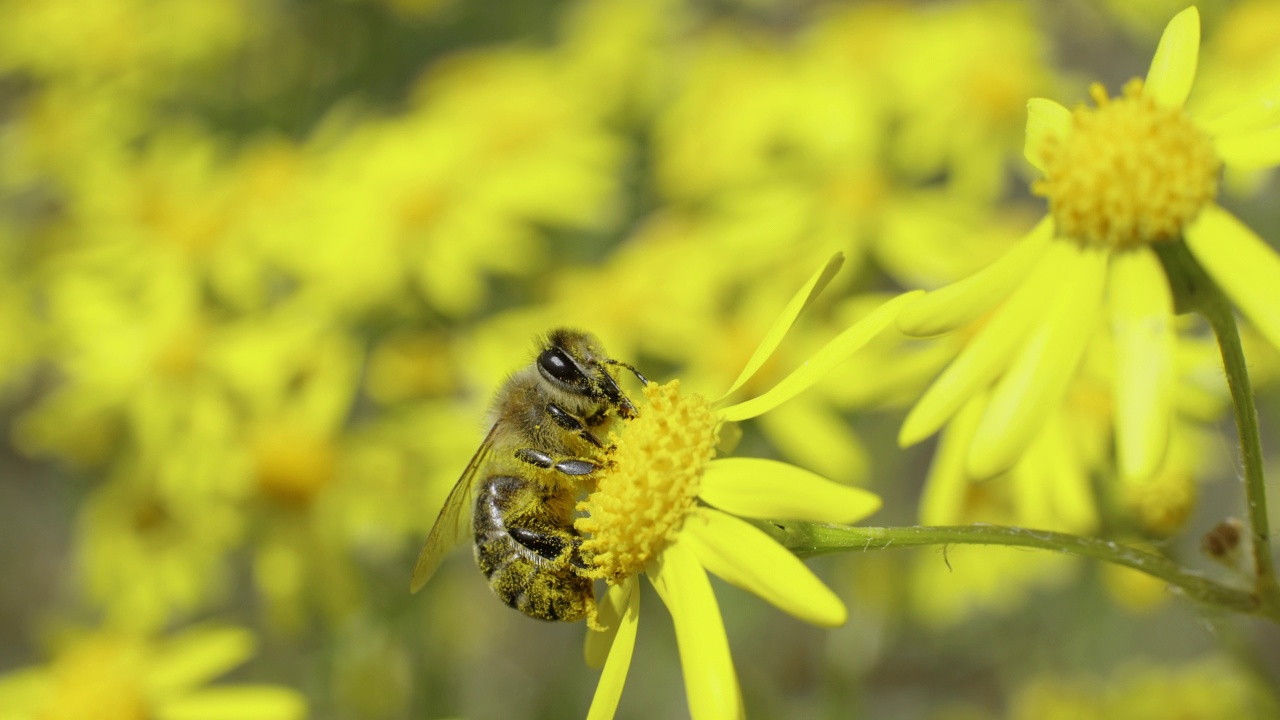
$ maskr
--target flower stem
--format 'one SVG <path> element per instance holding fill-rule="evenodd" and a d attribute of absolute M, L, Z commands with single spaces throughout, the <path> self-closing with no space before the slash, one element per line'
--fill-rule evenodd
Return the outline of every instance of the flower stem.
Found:
<path fill-rule="evenodd" d="M 1159 248 L 1159 253 L 1178 300 L 1180 311 L 1196 311 L 1207 319 L 1217 339 L 1232 400 L 1243 460 L 1245 493 L 1250 532 L 1250 541 L 1254 563 L 1255 592 L 1261 603 L 1275 611 L 1280 607 L 1280 590 L 1269 540 L 1270 536 L 1268 510 L 1258 418 L 1245 357 L 1231 304 L 1182 243 L 1170 243 Z"/>
<path fill-rule="evenodd" d="M 781 542 L 799 556 L 807 557 L 838 552 L 881 550 L 919 546 L 964 544 L 1027 547 L 1101 560 L 1133 569 L 1166 581 L 1192 599 L 1216 607 L 1247 614 L 1262 615 L 1280 624 L 1280 609 L 1261 603 L 1254 593 L 1217 583 L 1179 565 L 1168 558 L 1108 540 L 1084 537 L 1063 533 L 985 524 L 963 526 L 859 527 L 786 522 L 761 524 Z"/>

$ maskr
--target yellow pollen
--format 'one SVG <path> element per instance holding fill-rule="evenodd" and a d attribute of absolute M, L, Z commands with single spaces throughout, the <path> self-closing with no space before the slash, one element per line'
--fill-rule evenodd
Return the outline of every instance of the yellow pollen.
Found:
<path fill-rule="evenodd" d="M 1197 216 L 1203 206 L 1216 197 L 1221 163 L 1209 138 L 1193 124 L 1181 108 L 1161 107 L 1142 92 L 1142 80 L 1135 79 L 1126 84 L 1121 98 L 1109 99 L 1100 83 L 1090 87 L 1097 108 L 1079 107 L 1073 113 L 1070 130 L 1063 137 L 1049 136 L 1040 151 L 1045 165 L 1045 178 L 1033 184 L 1033 192 L 1048 198 L 1058 235 L 1073 238 L 1081 243 L 1124 248 L 1180 237 L 1183 227 Z"/>
<path fill-rule="evenodd" d="M 709 402 L 700 395 L 680 396 L 678 379 L 665 385 L 649 384 L 644 391 L 649 403 L 626 427 L 621 436 L 614 435 L 610 463 L 597 479 L 596 491 L 577 507 L 588 515 L 577 520 L 574 527 L 588 537 L 582 545 L 583 554 L 595 566 L 591 574 L 615 584 L 644 570 L 646 563 L 664 549 L 676 537 L 689 510 L 694 506 L 705 466 L 714 457 L 719 421 Z"/>

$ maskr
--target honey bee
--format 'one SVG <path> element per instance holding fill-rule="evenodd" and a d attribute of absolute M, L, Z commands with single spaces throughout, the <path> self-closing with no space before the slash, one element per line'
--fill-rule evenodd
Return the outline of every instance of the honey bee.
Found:
<path fill-rule="evenodd" d="M 648 382 L 633 366 L 607 357 L 599 340 L 587 333 L 563 328 L 548 333 L 534 362 L 515 372 L 499 389 L 492 408 L 493 425 L 448 496 L 416 562 L 410 588 L 415 593 L 429 581 L 448 549 L 471 537 L 476 561 L 495 594 L 508 605 L 530 616 L 547 620 L 577 621 L 594 610 L 592 580 L 584 575 L 587 565 L 580 553 L 582 538 L 573 527 L 573 513 L 578 494 L 591 486 L 593 473 L 605 462 L 606 448 L 601 438 L 614 418 L 633 419 L 637 411 L 618 384 L 614 368 L 627 368 L 644 384 Z"/>

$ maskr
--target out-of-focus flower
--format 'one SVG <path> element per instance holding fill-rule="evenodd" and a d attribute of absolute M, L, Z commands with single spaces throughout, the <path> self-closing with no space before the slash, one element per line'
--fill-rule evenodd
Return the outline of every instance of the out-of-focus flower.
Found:
<path fill-rule="evenodd" d="M 114 629 L 137 632 L 152 632 L 179 618 L 191 617 L 225 599 L 229 590 L 227 556 L 243 541 L 245 521 L 240 510 L 226 499 L 202 493 L 164 493 L 157 485 L 156 473 L 163 473 L 165 468 L 139 467 L 136 460 L 117 463 L 113 478 L 93 491 L 82 505 L 75 540 L 77 572 L 83 580 L 84 594 L 91 605 L 102 608 L 106 623 Z"/>
<path fill-rule="evenodd" d="M 435 67 L 420 84 L 411 111 L 400 117 L 362 122 L 349 132 L 322 133 L 316 138 L 306 177 L 253 232 L 276 265 L 299 284 L 293 292 L 311 306 L 330 308 L 336 315 L 362 314 L 408 302 L 410 289 L 434 310 L 454 318 L 476 311 L 488 295 L 487 275 L 528 276 L 547 268 L 542 227 L 592 229 L 612 216 L 623 146 L 602 124 L 598 107 L 557 67 L 551 54 L 508 50 L 456 57 Z"/>
<path fill-rule="evenodd" d="M 1054 90 L 1054 82 L 1044 54 L 1049 42 L 1033 21 L 1030 5 L 996 0 L 928 6 L 915 11 L 915 22 L 885 63 L 892 74 L 895 113 L 903 121 L 894 139 L 893 153 L 897 166 L 918 182 L 946 177 L 948 187 L 972 197 L 995 199 L 1004 188 L 1007 162 L 1017 151 L 1021 143 L 1026 98 Z"/>
<path fill-rule="evenodd" d="M 1280 344 L 1280 319 L 1270 310 L 1280 302 L 1273 294 L 1280 285 L 1280 258 L 1238 220 L 1214 203 L 1220 165 L 1274 163 L 1280 144 L 1267 140 L 1269 123 L 1252 104 L 1210 123 L 1195 123 L 1180 109 L 1193 80 L 1199 37 L 1199 19 L 1193 7 L 1173 18 L 1162 38 L 1145 84 L 1134 80 L 1121 98 L 1110 100 L 1095 86 L 1096 109 L 1081 107 L 1073 113 L 1048 100 L 1031 100 L 1026 152 L 1029 160 L 1046 174 L 1034 188 L 1050 200 L 1050 214 L 1018 246 L 982 272 L 923 297 L 899 316 L 899 329 L 923 337 L 980 324 L 972 341 L 926 392 L 905 421 L 899 438 L 905 446 L 920 441 L 945 424 L 971 398 L 990 389 L 990 398 L 968 454 L 968 470 L 974 478 L 989 477 L 1012 467 L 1062 399 L 1090 340 L 1108 318 L 1115 341 L 1116 440 L 1122 474 L 1132 478 L 1148 478 L 1164 460 L 1172 411 L 1175 336 L 1172 292 L 1153 244 L 1183 241 L 1237 305 L 1273 343 Z"/>
<path fill-rule="evenodd" d="M 308 715 L 306 700 L 296 691 L 276 685 L 207 685 L 210 681 L 242 664 L 254 654 L 255 638 L 248 630 L 230 627 L 193 627 L 163 640 L 101 632 L 77 637 L 58 653 L 51 664 L 12 672 L 0 677 L 0 716 L 10 720 L 77 720 L 83 718 L 110 720 L 197 720 L 201 718 L 241 718 L 257 720 L 297 720 Z"/>
<path fill-rule="evenodd" d="M 59 261 L 37 288 L 45 309 L 46 353 L 60 376 L 58 386 L 20 420 L 15 431 L 20 448 L 35 454 L 51 453 L 98 463 L 121 451 L 118 434 L 126 430 L 142 453 L 151 453 L 212 414 L 229 412 L 217 387 L 202 370 L 205 366 L 206 319 L 201 304 L 198 278 L 171 256 L 160 253 L 134 253 L 132 244 L 113 244 L 94 248 Z"/>
<path fill-rule="evenodd" d="M 0 28 L 0 70 L 19 69 L 33 73 L 38 78 L 64 82 L 81 90 L 103 84 L 135 91 L 149 91 L 148 84 L 167 83 L 238 46 L 254 29 L 252 5 L 238 0 L 192 0 L 180 3 L 156 2 L 152 0 L 106 0 L 88 5 L 70 0 L 6 0 L 0 8 L 6 20 Z"/>
<path fill-rule="evenodd" d="M 759 416 L 806 389 L 826 371 L 888 325 L 906 296 L 896 299 L 836 339 L 793 374 L 754 399 L 719 408 L 698 395 L 681 395 L 679 381 L 645 387 L 648 403 L 617 439 L 610 467 L 598 477 L 596 489 L 579 507 L 588 514 L 575 524 L 584 535 L 583 552 L 597 576 L 608 581 L 610 589 L 600 603 L 599 620 L 608 629 L 588 636 L 588 663 L 605 667 L 589 717 L 611 717 L 619 700 L 634 646 L 639 613 L 638 575 L 648 575 L 673 617 L 691 713 L 696 718 L 741 716 L 741 698 L 719 610 L 705 572 L 710 571 L 801 618 L 823 626 L 841 625 L 847 616 L 843 605 L 800 561 L 758 529 L 734 517 L 789 518 L 822 522 L 854 522 L 878 508 L 879 499 L 862 490 L 837 485 L 793 466 L 761 459 L 714 459 L 721 424 Z M 738 390 L 768 358 L 814 292 L 825 284 L 834 268 L 830 265 L 814 276 L 783 312 L 726 396 Z"/>
<path fill-rule="evenodd" d="M 1280 6 L 1266 0 L 1249 0 L 1242 2 L 1224 3 L 1223 12 L 1211 35 L 1207 36 L 1197 76 L 1197 91 L 1188 98 L 1188 110 L 1193 117 L 1212 118 L 1230 113 L 1240 106 L 1240 98 L 1255 96 L 1260 90 L 1274 99 L 1278 92 L 1276 87 L 1280 80 L 1280 49 L 1275 41 L 1276 28 L 1280 26 Z M 1234 167 L 1229 165 L 1224 169 L 1223 188 L 1227 193 L 1238 195 L 1254 195 L 1263 187 L 1262 181 L 1272 175 L 1269 168 Z M 1259 109 L 1265 112 L 1266 100 L 1261 100 Z"/>
<path fill-rule="evenodd" d="M 1091 483 L 1095 465 L 1090 461 L 1088 447 L 1098 445 L 1097 437 L 1109 432 L 1108 417 L 1093 411 L 1086 388 L 1079 388 L 1072 403 L 1058 410 L 1059 416 L 1049 420 L 1016 465 L 1006 473 L 976 483 L 966 471 L 966 452 L 982 415 L 985 398 L 972 399 L 943 433 L 921 497 L 920 522 L 926 525 L 955 525 L 983 522 L 1087 534 L 1098 527 L 1098 509 Z M 1020 606 L 1032 588 L 1057 585 L 1069 579 L 1078 561 L 1064 556 L 1036 556 L 1000 548 L 965 548 L 952 551 L 945 565 L 933 553 L 918 557 L 912 576 L 912 604 L 926 621 L 941 625 L 956 624 L 976 611 L 1006 612 Z"/>
<path fill-rule="evenodd" d="M 1035 679 L 1022 688 L 1012 700 L 1009 716 L 1011 720 L 1035 720 L 1124 718 L 1136 720 L 1157 720 L 1174 717 L 1190 720 L 1211 720 L 1219 718 L 1263 719 L 1273 717 L 1278 710 L 1274 697 L 1254 680 L 1250 672 L 1222 658 L 1211 657 L 1181 665 L 1132 664 L 1108 675 L 1105 680 L 1089 677 L 1068 677 L 1045 675 Z"/>
<path fill-rule="evenodd" d="M 1280 25 L 1280 7 L 1266 0 L 1245 0 L 1227 4 L 1212 34 L 1206 40 L 1197 76 L 1200 81 L 1195 94 L 1188 99 L 1188 107 L 1195 117 L 1212 118 L 1236 110 L 1242 97 L 1248 97 L 1261 90 L 1275 92 L 1274 86 L 1280 76 L 1280 50 L 1274 41 L 1276 28 Z"/>
<path fill-rule="evenodd" d="M 1179 318 L 1172 382 L 1171 448 L 1158 469 L 1146 477 L 1128 476 L 1118 469 L 1113 439 L 1117 422 L 1115 352 L 1109 333 L 1096 335 L 1063 397 L 1011 469 L 992 477 L 974 476 L 968 466 L 974 436 L 980 426 L 991 394 L 983 392 L 968 400 L 947 425 L 927 483 L 921 512 L 924 523 L 995 522 L 1087 534 L 1098 527 L 1100 508 L 1109 508 L 1143 531 L 1163 538 L 1179 529 L 1194 506 L 1195 484 L 1205 473 L 1203 433 L 1224 413 L 1226 396 L 1213 340 L 1198 333 L 1189 318 Z M 965 499 L 971 493 L 987 501 L 979 504 L 989 510 L 1001 506 L 1004 512 L 958 516 L 968 505 Z M 948 336 L 950 352 L 963 356 L 964 345 L 956 335 Z M 1091 479 L 1102 478 L 1103 497 L 1095 499 Z M 905 374 L 903 381 L 920 382 L 920 372 Z M 994 495 L 1005 499 L 993 504 L 989 501 Z"/>
<path fill-rule="evenodd" d="M 924 123 L 895 122 L 895 112 L 915 118 L 917 107 L 903 108 L 901 80 L 877 74 L 875 63 L 858 63 L 868 51 L 851 37 L 873 43 L 907 31 L 903 15 L 885 7 L 879 13 L 860 8 L 850 12 L 875 29 L 852 23 L 825 23 L 790 39 L 722 24 L 697 34 L 689 67 L 654 123 L 655 180 L 664 197 L 698 222 L 698 243 L 719 248 L 716 274 L 740 283 L 745 294 L 775 286 L 781 272 L 800 280 L 819 259 L 839 250 L 858 263 L 870 255 L 900 283 L 933 285 L 960 277 L 994 257 L 1002 233 L 989 233 L 992 212 L 985 202 L 958 190 L 959 174 L 945 189 L 921 187 L 953 161 L 995 178 L 1002 173 L 1004 148 L 957 138 L 956 125 L 948 116 L 936 120 L 937 140 L 933 147 L 914 138 L 904 143 L 926 154 L 929 168 L 905 177 L 884 152 L 896 128 L 923 128 Z M 950 142 L 985 156 L 975 163 L 952 157 Z M 943 94 L 933 87 L 918 92 L 935 99 Z M 937 73 L 953 64 L 927 62 Z M 950 76 L 937 80 L 939 85 L 955 85 Z M 981 135 L 983 120 L 968 126 Z M 890 63 L 899 61 L 895 44 Z"/>
<path fill-rule="evenodd" d="M 690 22 L 685 2 L 681 0 L 580 0 L 571 6 L 564 19 L 563 40 L 557 49 L 566 64 L 566 74 L 582 86 L 584 95 L 595 100 L 606 115 L 631 123 L 647 122 L 676 76 L 680 34 Z"/>
<path fill-rule="evenodd" d="M 803 177 L 813 170 L 813 164 L 835 157 L 871 157 L 878 125 L 877 105 L 854 78 L 835 78 L 826 67 L 782 46 L 774 38 L 726 25 L 702 32 L 691 48 L 691 56 L 674 98 L 655 120 L 655 173 L 660 191 L 669 198 L 682 201 L 706 200 L 726 191 L 756 188 Z"/>

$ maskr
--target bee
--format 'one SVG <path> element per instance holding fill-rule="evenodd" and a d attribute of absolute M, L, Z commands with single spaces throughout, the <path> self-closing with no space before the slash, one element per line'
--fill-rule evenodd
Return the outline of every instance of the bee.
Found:
<path fill-rule="evenodd" d="M 587 564 L 580 552 L 582 538 L 572 526 L 577 496 L 594 482 L 592 474 L 606 462 L 607 449 L 601 438 L 615 419 L 634 419 L 637 410 L 617 383 L 616 368 L 627 368 L 644 384 L 648 382 L 633 366 L 608 357 L 599 341 L 589 333 L 561 328 L 547 334 L 534 361 L 509 376 L 497 393 L 491 412 L 493 425 L 445 501 L 415 564 L 410 589 L 415 594 L 432 577 L 447 550 L 471 537 L 476 561 L 494 593 L 509 606 L 538 619 L 574 621 L 590 616 L 594 609 L 593 581 L 585 575 Z"/>

